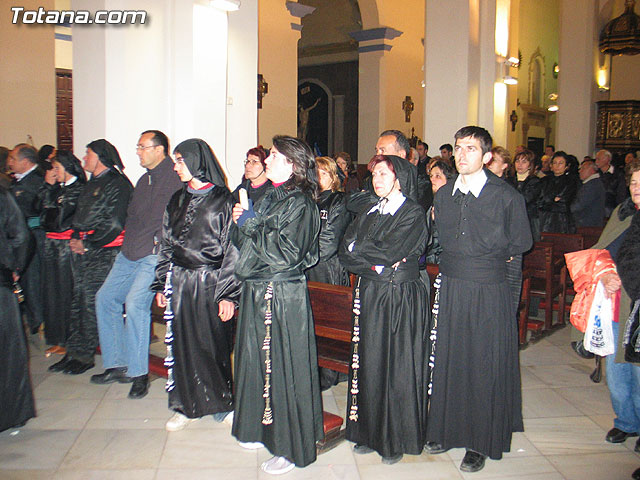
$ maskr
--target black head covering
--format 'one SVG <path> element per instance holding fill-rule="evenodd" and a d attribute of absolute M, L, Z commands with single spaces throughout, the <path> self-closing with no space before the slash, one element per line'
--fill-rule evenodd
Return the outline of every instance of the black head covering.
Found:
<path fill-rule="evenodd" d="M 417 201 L 417 168 L 407 160 L 395 155 L 385 155 L 392 163 L 394 167 L 396 176 L 399 181 L 401 190 L 404 196 L 414 201 Z"/>
<path fill-rule="evenodd" d="M 110 169 L 115 170 L 123 175 L 124 166 L 117 150 L 112 144 L 104 139 L 98 139 L 88 144 L 87 147 L 97 154 L 101 163 L 106 167 Z"/>
<path fill-rule="evenodd" d="M 201 139 L 194 138 L 183 141 L 174 148 L 174 153 L 178 152 L 182 155 L 185 164 L 194 178 L 204 182 L 209 182 L 218 186 L 226 186 L 225 175 L 215 155 L 209 145 Z"/>
<path fill-rule="evenodd" d="M 48 159 L 49 155 L 55 150 L 55 147 L 51 145 L 47 144 L 48 145 L 43 145 L 38 152 L 38 158 L 40 162 L 44 162 L 49 160 Z"/>
<path fill-rule="evenodd" d="M 69 174 L 76 176 L 81 183 L 86 183 L 86 175 L 84 170 L 79 159 L 69 151 L 65 150 L 59 150 L 56 155 L 54 160 L 60 163 Z"/>

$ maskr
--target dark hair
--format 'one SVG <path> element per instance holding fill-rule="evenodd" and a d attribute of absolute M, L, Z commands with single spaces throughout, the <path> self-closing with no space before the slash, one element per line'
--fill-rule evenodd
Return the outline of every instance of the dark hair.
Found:
<path fill-rule="evenodd" d="M 43 145 L 38 152 L 38 158 L 40 162 L 42 162 L 47 161 L 50 154 L 54 152 L 55 148 L 54 146 L 47 144 L 48 145 Z"/>
<path fill-rule="evenodd" d="M 385 136 L 394 136 L 396 140 L 396 150 L 405 150 L 405 156 L 409 156 L 411 147 L 409 142 L 405 135 L 401 131 L 397 130 L 384 130 L 379 136 L 379 138 Z"/>
<path fill-rule="evenodd" d="M 547 145 L 546 145 L 545 149 L 547 148 L 551 148 L 555 153 L 555 146 L 551 144 Z"/>
<path fill-rule="evenodd" d="M 154 146 L 162 146 L 164 149 L 164 154 L 168 156 L 169 150 L 169 141 L 167 136 L 162 132 L 158 130 L 147 130 L 143 132 L 142 131 L 141 136 L 149 133 L 153 133 L 152 141 Z"/>
<path fill-rule="evenodd" d="M 524 150 L 516 154 L 514 158 L 514 165 L 517 160 L 522 157 L 529 162 L 530 166 L 529 167 L 529 173 L 532 174 L 535 169 L 536 165 L 536 157 L 534 152 L 528 149 L 524 149 Z"/>
<path fill-rule="evenodd" d="M 428 147 L 429 148 L 427 143 L 423 141 L 419 140 L 417 143 L 417 145 L 423 145 L 426 151 L 427 149 L 428 151 Z"/>
<path fill-rule="evenodd" d="M 568 173 L 574 175 L 578 175 L 579 166 L 579 162 L 576 156 L 572 155 L 573 154 L 569 154 L 567 155 L 568 159 Z"/>
<path fill-rule="evenodd" d="M 311 149 L 307 143 L 300 139 L 294 137 L 279 135 L 273 137 L 273 145 L 293 166 L 293 171 L 291 177 L 285 182 L 285 190 L 291 190 L 297 187 L 304 193 L 315 201 L 317 197 L 318 185 L 315 158 Z"/>
<path fill-rule="evenodd" d="M 7 147 L 1 146 L 0 147 L 0 173 L 6 173 L 6 164 L 9 153 L 9 149 Z"/>
<path fill-rule="evenodd" d="M 640 160 L 636 159 L 628 163 L 625 168 L 625 177 L 627 186 L 629 186 L 633 173 L 640 171 Z"/>
<path fill-rule="evenodd" d="M 561 157 L 564 159 L 567 166 L 568 168 L 570 161 L 570 157 L 566 152 L 562 151 L 556 151 L 552 156 L 551 161 L 557 157 Z"/>
<path fill-rule="evenodd" d="M 351 157 L 349 153 L 345 152 L 339 152 L 333 155 L 333 159 L 337 162 L 337 158 L 342 158 L 346 161 L 347 165 L 347 173 L 351 176 L 356 174 L 357 170 Z"/>
<path fill-rule="evenodd" d="M 439 150 L 447 150 L 451 153 L 453 152 L 453 148 L 451 144 L 450 144 L 447 143 L 440 146 Z"/>
<path fill-rule="evenodd" d="M 378 164 L 383 163 L 387 164 L 388 168 L 393 172 L 397 179 L 397 175 L 395 169 L 395 168 L 391 160 L 388 156 L 384 155 L 374 155 L 371 159 L 367 165 L 367 168 L 371 173 Z"/>
<path fill-rule="evenodd" d="M 20 143 L 15 146 L 14 149 L 17 149 L 17 154 L 18 158 L 22 160 L 26 159 L 33 164 L 38 164 L 38 153 L 36 149 L 32 146 L 28 144 L 24 143 Z"/>
<path fill-rule="evenodd" d="M 455 175 L 455 171 L 451 165 L 447 162 L 443 160 L 438 160 L 432 164 L 429 170 L 429 174 L 433 168 L 437 167 L 440 169 L 447 179 L 447 181 L 453 179 Z"/>
<path fill-rule="evenodd" d="M 489 132 L 485 129 L 481 127 L 477 126 L 465 126 L 457 131 L 454 137 L 456 141 L 465 138 L 470 137 L 475 139 L 479 141 L 481 146 L 482 152 L 483 155 L 490 151 L 492 147 L 492 138 Z"/>
<path fill-rule="evenodd" d="M 264 170 L 266 167 L 265 160 L 268 156 L 268 152 L 260 145 L 256 147 L 252 148 L 247 151 L 246 156 L 253 155 L 259 158 L 259 159 L 262 164 Z"/>

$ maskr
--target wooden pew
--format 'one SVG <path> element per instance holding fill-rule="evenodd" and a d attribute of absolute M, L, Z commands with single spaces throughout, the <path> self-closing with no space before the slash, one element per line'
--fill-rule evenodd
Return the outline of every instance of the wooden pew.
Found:
<path fill-rule="evenodd" d="M 577 233 L 583 236 L 584 240 L 584 249 L 591 248 L 598 241 L 603 231 L 603 227 L 577 227 Z"/>

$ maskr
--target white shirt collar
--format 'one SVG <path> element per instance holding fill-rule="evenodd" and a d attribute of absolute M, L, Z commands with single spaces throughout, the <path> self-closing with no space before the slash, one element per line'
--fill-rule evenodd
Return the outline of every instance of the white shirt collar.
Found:
<path fill-rule="evenodd" d="M 466 184 L 462 182 L 462 175 L 458 175 L 455 182 L 453 187 L 452 196 L 455 194 L 456 190 L 460 190 L 461 193 L 466 194 L 470 192 L 477 198 L 478 198 L 483 188 L 487 181 L 487 177 L 483 167 L 480 172 L 471 176 L 471 178 L 467 177 L 468 183 Z"/>
<path fill-rule="evenodd" d="M 615 169 L 614 170 L 614 166 L 611 164 L 609 168 L 605 173 L 609 173 L 613 174 Z"/>
<path fill-rule="evenodd" d="M 367 213 L 367 215 L 379 210 L 380 210 L 380 214 L 389 214 L 393 216 L 406 200 L 405 196 L 400 192 L 398 192 L 389 197 L 388 197 L 381 210 L 380 209 L 381 202 L 376 203 Z"/>
<path fill-rule="evenodd" d="M 593 174 L 581 182 L 584 184 L 585 184 L 592 180 L 596 179 L 600 177 L 600 175 L 599 173 L 595 173 Z"/>
<path fill-rule="evenodd" d="M 77 177 L 76 176 L 72 176 L 68 181 L 63 183 L 64 186 L 68 186 L 74 183 L 77 179 Z"/>
<path fill-rule="evenodd" d="M 14 173 L 14 177 L 15 177 L 17 181 L 20 181 L 26 176 L 30 173 L 37 168 L 37 165 L 33 165 L 30 169 L 23 173 Z"/>

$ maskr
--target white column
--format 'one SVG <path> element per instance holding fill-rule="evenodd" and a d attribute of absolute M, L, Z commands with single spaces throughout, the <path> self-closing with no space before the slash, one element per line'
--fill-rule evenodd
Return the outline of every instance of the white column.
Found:
<path fill-rule="evenodd" d="M 597 67 L 597 24 L 598 0 L 584 0 L 577 2 L 570 0 L 561 0 L 560 5 L 559 71 L 558 80 L 558 103 L 559 109 L 557 113 L 556 150 L 563 150 L 580 158 L 593 153 L 595 133 L 595 105 L 593 101 L 596 89 L 595 74 Z"/>

